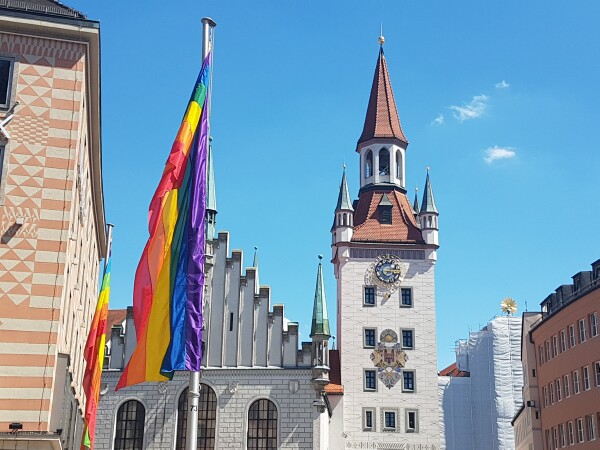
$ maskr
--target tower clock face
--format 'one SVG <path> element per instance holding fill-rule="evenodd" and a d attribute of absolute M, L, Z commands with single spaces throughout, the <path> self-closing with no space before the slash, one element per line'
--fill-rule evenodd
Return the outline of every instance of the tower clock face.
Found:
<path fill-rule="evenodd" d="M 375 285 L 382 289 L 382 291 L 387 293 L 387 297 L 399 287 L 403 275 L 402 271 L 403 271 L 400 259 L 394 255 L 381 255 L 368 267 L 365 277 L 366 284 Z"/>

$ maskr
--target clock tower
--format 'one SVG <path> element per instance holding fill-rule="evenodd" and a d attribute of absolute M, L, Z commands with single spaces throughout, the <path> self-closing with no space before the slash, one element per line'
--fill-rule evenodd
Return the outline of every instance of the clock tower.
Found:
<path fill-rule="evenodd" d="M 381 36 L 379 54 L 372 85 L 363 129 L 357 144 L 360 166 L 358 199 L 352 202 L 345 171 L 343 175 L 332 227 L 332 256 L 337 282 L 337 326 L 342 398 L 335 403 L 334 415 L 343 409 L 343 423 L 331 427 L 330 448 L 419 448 L 423 450 L 439 449 L 440 437 L 437 386 L 435 291 L 434 272 L 438 246 L 438 214 L 428 171 L 421 207 L 411 205 L 407 197 L 406 163 L 408 143 L 400 122 L 389 75 Z"/>

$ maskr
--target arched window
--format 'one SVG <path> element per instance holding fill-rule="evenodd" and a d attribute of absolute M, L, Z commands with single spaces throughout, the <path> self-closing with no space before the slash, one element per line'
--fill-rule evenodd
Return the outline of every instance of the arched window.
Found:
<path fill-rule="evenodd" d="M 388 150 L 384 148 L 382 148 L 379 153 L 379 175 L 389 175 L 390 173 L 390 155 Z"/>
<path fill-rule="evenodd" d="M 114 450 L 143 450 L 144 425 L 145 419 L 145 408 L 139 401 L 133 400 L 128 400 L 119 407 L 117 414 L 116 431 L 114 441 Z"/>
<path fill-rule="evenodd" d="M 396 178 L 401 179 L 402 179 L 402 155 L 400 151 L 401 150 L 397 150 L 396 155 Z"/>
<path fill-rule="evenodd" d="M 198 411 L 198 422 L 197 445 L 197 450 L 213 450 L 215 447 L 216 411 L 217 399 L 214 390 L 209 386 L 205 384 L 201 384 Z M 178 403 L 177 433 L 176 450 L 184 450 L 186 447 L 186 434 L 188 410 L 188 387 L 180 395 Z"/>
<path fill-rule="evenodd" d="M 277 409 L 274 403 L 266 399 L 261 399 L 254 402 L 250 407 L 248 414 L 248 423 L 247 446 L 248 450 L 277 450 Z"/>
<path fill-rule="evenodd" d="M 366 156 L 365 165 L 365 178 L 371 177 L 373 174 L 373 155 L 371 150 L 369 150 Z"/>
<path fill-rule="evenodd" d="M 429 216 L 427 218 L 428 223 L 428 227 L 431 227 L 432 225 L 432 218 L 433 217 Z"/>

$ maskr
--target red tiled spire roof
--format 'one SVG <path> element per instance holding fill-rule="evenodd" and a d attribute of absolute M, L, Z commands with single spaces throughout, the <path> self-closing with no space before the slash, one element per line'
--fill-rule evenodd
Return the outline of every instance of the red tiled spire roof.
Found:
<path fill-rule="evenodd" d="M 368 190 L 361 193 L 354 213 L 354 232 L 352 238 L 352 242 L 386 242 L 424 244 L 421 231 L 417 226 L 412 209 L 405 194 L 392 189 L 382 189 L 380 190 Z M 378 207 L 382 198 L 386 194 L 392 205 L 392 224 L 380 224 Z"/>
<path fill-rule="evenodd" d="M 394 97 L 386 61 L 382 47 L 381 47 L 375 71 L 366 115 L 363 130 L 358 142 L 358 144 L 377 138 L 388 138 L 397 139 L 405 144 L 409 144 L 402 130 Z"/>

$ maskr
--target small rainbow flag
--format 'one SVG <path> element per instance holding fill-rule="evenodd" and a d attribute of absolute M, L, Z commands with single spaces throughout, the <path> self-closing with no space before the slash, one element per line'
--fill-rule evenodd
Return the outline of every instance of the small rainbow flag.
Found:
<path fill-rule="evenodd" d="M 86 397 L 86 404 L 84 418 L 84 430 L 81 447 L 82 450 L 93 449 L 94 435 L 96 419 L 96 415 L 101 385 L 101 377 L 105 353 L 106 330 L 108 314 L 108 307 L 110 292 L 110 279 L 111 263 L 109 258 L 104 274 L 98 301 L 90 329 L 84 352 L 84 358 L 86 362 L 86 367 L 83 380 L 83 387 Z"/>
<path fill-rule="evenodd" d="M 201 366 L 202 318 L 202 298 L 204 282 L 206 187 L 206 170 L 208 143 L 208 112 L 207 108 L 211 57 L 210 52 L 204 60 L 185 114 L 164 169 L 163 174 L 149 207 L 149 238 L 142 254 L 135 276 L 133 305 L 137 345 L 117 385 L 117 389 L 147 381 L 162 381 L 172 377 L 174 370 L 199 371 Z"/>

